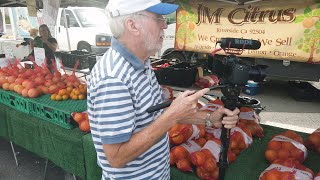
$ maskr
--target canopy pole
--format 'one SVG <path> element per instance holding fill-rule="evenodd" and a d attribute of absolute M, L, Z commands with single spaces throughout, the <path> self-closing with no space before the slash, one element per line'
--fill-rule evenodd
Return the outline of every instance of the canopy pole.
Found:
<path fill-rule="evenodd" d="M 63 9 L 64 21 L 64 25 L 66 29 L 66 33 L 67 37 L 68 47 L 69 51 L 71 51 L 70 39 L 69 35 L 69 31 L 68 30 L 69 26 L 67 20 L 65 9 L 64 7 Z"/>

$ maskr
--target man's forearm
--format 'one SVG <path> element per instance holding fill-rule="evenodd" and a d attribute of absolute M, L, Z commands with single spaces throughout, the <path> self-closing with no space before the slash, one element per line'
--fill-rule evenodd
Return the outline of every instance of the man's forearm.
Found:
<path fill-rule="evenodd" d="M 141 131 L 134 134 L 128 142 L 123 143 L 116 145 L 104 145 L 104 151 L 108 160 L 112 167 L 119 168 L 123 167 L 129 162 L 135 159 L 142 154 L 152 147 L 174 124 L 176 122 L 171 122 L 165 114 L 163 114 L 146 128 Z"/>

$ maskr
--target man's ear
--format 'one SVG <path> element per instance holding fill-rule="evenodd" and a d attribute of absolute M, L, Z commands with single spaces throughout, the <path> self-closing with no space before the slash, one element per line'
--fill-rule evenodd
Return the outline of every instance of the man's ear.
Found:
<path fill-rule="evenodd" d="M 139 24 L 139 22 L 129 18 L 129 20 L 128 18 L 125 22 L 125 27 L 129 33 L 136 35 L 139 35 L 140 34 L 141 24 L 140 22 Z"/>

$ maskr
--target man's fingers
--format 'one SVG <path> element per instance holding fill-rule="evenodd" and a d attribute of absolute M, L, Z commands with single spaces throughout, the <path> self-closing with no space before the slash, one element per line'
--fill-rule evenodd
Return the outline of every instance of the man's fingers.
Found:
<path fill-rule="evenodd" d="M 223 108 L 222 113 L 226 115 L 227 116 L 234 116 L 239 114 L 240 112 L 240 111 L 237 107 L 236 109 L 232 111 L 226 108 Z"/>
<path fill-rule="evenodd" d="M 194 95 L 188 96 L 193 99 L 191 100 L 197 100 L 211 90 L 209 88 L 205 88 L 203 89 L 202 89 L 193 94 Z"/>
<path fill-rule="evenodd" d="M 195 91 L 193 90 L 187 90 L 183 92 L 178 96 L 187 97 L 195 93 Z"/>

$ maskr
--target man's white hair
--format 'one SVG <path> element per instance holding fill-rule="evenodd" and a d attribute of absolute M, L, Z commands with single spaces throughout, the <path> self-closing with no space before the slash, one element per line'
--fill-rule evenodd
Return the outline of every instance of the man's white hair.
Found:
<path fill-rule="evenodd" d="M 120 37 L 124 34 L 125 30 L 125 28 L 124 24 L 126 19 L 129 18 L 135 18 L 133 19 L 143 18 L 142 16 L 138 17 L 141 12 L 145 12 L 143 11 L 142 11 L 126 15 L 120 16 L 112 17 L 107 9 L 106 8 L 105 12 L 108 18 L 108 22 L 111 32 L 115 38 L 119 38 Z"/>

